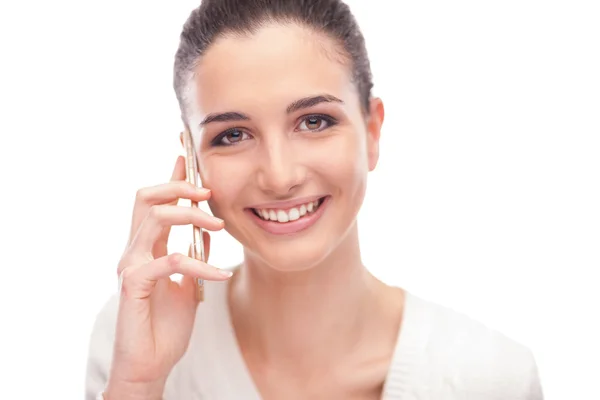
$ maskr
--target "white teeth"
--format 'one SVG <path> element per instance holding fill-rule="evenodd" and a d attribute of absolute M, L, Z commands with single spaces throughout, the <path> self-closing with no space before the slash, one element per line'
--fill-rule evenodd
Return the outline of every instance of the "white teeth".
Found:
<path fill-rule="evenodd" d="M 289 217 L 287 213 L 285 211 L 279 210 L 277 213 L 277 218 L 278 222 L 283 223 L 284 223 L 289 221 Z"/>
<path fill-rule="evenodd" d="M 289 220 L 292 221 L 296 220 L 300 218 L 300 214 L 297 208 L 293 208 L 289 211 L 288 216 L 289 214 Z"/>
<path fill-rule="evenodd" d="M 319 206 L 319 200 L 303 204 L 299 207 L 295 207 L 288 210 L 287 212 L 283 210 L 267 209 L 255 209 L 256 214 L 266 221 L 276 221 L 280 223 L 286 223 L 290 221 L 294 221 L 306 215 L 315 211 Z"/>

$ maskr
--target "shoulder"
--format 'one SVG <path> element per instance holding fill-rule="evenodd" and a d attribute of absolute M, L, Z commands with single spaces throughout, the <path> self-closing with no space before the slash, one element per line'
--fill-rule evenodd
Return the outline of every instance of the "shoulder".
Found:
<path fill-rule="evenodd" d="M 413 295 L 409 295 L 407 304 L 410 321 L 415 325 L 414 329 L 422 335 L 419 343 L 431 371 L 437 371 L 445 380 L 445 384 L 461 388 L 474 394 L 493 393 L 500 398 L 526 399 L 537 400 L 542 399 L 535 359 L 530 349 L 505 335 L 462 313 L 441 305 L 425 300 Z"/>
<path fill-rule="evenodd" d="M 429 325 L 428 345 L 434 348 L 443 348 L 452 353 L 460 353 L 463 357 L 470 358 L 478 362 L 487 362 L 501 365 L 504 361 L 521 364 L 531 361 L 531 353 L 528 348 L 496 330 L 492 329 L 463 313 L 435 303 L 412 296 L 410 300 L 421 315 L 421 319 Z"/>

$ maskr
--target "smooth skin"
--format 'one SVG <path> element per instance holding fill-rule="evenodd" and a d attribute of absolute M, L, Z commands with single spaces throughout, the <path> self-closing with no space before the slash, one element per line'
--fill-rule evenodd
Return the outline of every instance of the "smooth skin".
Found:
<path fill-rule="evenodd" d="M 384 111 L 382 100 L 373 97 L 364 111 L 347 63 L 334 40 L 298 25 L 271 24 L 246 37 L 226 36 L 215 40 L 196 68 L 196 112 L 187 123 L 197 148 L 200 177 L 211 195 L 198 193 L 196 199 L 208 202 L 213 215 L 227 222 L 226 229 L 244 248 L 244 262 L 228 283 L 228 308 L 245 364 L 263 400 L 280 399 L 380 399 L 401 324 L 404 302 L 404 290 L 381 283 L 362 265 L 356 219 L 366 192 L 367 174 L 377 166 Z M 190 223 L 211 231 L 223 228 L 223 224 L 201 212 L 173 206 L 177 198 L 190 198 L 193 192 L 178 186 L 185 177 L 180 165 L 171 184 L 144 191 L 137 199 L 130 247 L 121 264 L 125 269 L 122 295 L 126 298 L 119 311 L 114 363 L 107 392 L 107 399 L 160 399 L 167 375 L 186 349 L 195 311 L 191 278 L 221 279 L 214 268 L 179 255 L 172 259 L 165 254 L 169 225 Z M 262 205 L 312 196 L 329 196 L 327 207 L 314 226 L 293 235 L 274 235 L 260 228 L 249 210 Z M 244 119 L 216 121 L 200 124 L 207 116 L 225 113 L 244 114 Z M 314 103 L 305 107 L 292 107 L 300 100 L 317 96 L 332 96 L 339 100 Z M 186 279 L 181 287 L 165 279 L 170 273 L 183 271 Z M 169 209 L 156 204 L 171 204 Z"/>

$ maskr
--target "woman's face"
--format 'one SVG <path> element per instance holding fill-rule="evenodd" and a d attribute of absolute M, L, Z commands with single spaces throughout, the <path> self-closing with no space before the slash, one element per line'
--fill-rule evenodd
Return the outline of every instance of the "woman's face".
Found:
<path fill-rule="evenodd" d="M 213 213 L 224 220 L 227 231 L 244 245 L 247 254 L 258 259 L 279 270 L 302 270 L 314 266 L 334 251 L 353 225 L 364 197 L 368 172 L 375 167 L 378 156 L 379 131 L 383 117 L 383 107 L 379 99 L 372 100 L 370 118 L 365 119 L 348 64 L 343 62 L 337 49 L 329 38 L 298 26 L 271 25 L 262 29 L 254 35 L 244 38 L 233 36 L 219 39 L 208 50 L 197 67 L 195 113 L 189 120 L 197 148 L 201 178 L 204 186 L 211 189 L 212 197 L 209 204 Z"/>

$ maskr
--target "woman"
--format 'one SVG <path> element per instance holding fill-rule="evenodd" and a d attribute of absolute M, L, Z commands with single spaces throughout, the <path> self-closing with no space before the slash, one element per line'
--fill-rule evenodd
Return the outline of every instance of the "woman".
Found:
<path fill-rule="evenodd" d="M 139 190 L 134 209 L 130 240 L 117 269 L 123 282 L 119 296 L 109 301 L 98 316 L 91 339 L 86 388 L 88 398 L 133 399 L 542 399 L 535 362 L 529 350 L 468 318 L 376 280 L 363 266 L 360 254 L 356 218 L 365 193 L 368 172 L 377 166 L 380 131 L 385 116 L 382 100 L 371 96 L 371 73 L 363 38 L 347 6 L 338 0 L 206 0 L 190 16 L 183 29 L 175 63 L 174 85 L 186 128 L 192 133 L 199 161 L 199 171 L 205 190 L 186 184 L 183 158 L 177 158 L 171 182 Z M 180 254 L 166 254 L 170 226 L 192 224 L 211 231 L 225 229 L 244 246 L 244 263 L 232 271 L 223 271 Z M 177 206 L 177 199 L 207 201 L 215 217 L 193 208 Z M 198 306 L 194 294 L 194 278 L 206 279 L 206 300 Z M 182 283 L 170 282 L 170 274 L 182 273 Z M 210 241 L 205 235 L 207 254 Z"/>

